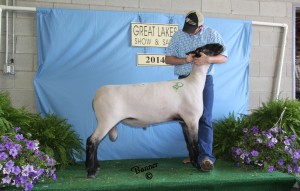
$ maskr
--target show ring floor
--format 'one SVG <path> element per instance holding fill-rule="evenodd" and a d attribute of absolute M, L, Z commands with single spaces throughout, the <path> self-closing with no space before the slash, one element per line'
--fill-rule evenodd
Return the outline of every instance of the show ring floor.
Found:
<path fill-rule="evenodd" d="M 79 190 L 89 191 L 116 190 L 132 191 L 147 190 L 151 191 L 164 190 L 182 190 L 186 191 L 195 190 L 201 190 L 236 191 L 290 191 L 295 183 L 297 179 L 292 175 L 275 171 L 271 173 L 266 171 L 254 170 L 246 171 L 242 169 L 234 167 L 232 163 L 230 163 L 218 160 L 214 170 L 208 174 L 200 171 L 188 164 L 182 164 L 183 158 L 173 158 L 169 159 L 141 159 L 127 160 L 105 161 L 100 161 L 101 169 L 97 174 L 96 179 L 87 179 L 84 164 L 80 164 L 57 171 L 57 182 L 48 181 L 36 184 L 33 190 L 54 190 L 61 191 L 68 190 L 72 191 Z"/>

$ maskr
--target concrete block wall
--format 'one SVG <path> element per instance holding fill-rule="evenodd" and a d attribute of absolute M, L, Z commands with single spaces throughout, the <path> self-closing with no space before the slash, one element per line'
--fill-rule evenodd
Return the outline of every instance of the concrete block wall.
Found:
<path fill-rule="evenodd" d="M 105 10 L 115 10 L 175 13 L 185 14 L 188 10 L 197 9 L 202 11 L 206 16 L 213 17 L 236 19 L 243 19 L 256 21 L 282 23 L 288 24 L 289 28 L 284 61 L 282 80 L 280 91 L 280 98 L 292 98 L 293 90 L 292 84 L 293 80 L 292 62 L 292 30 L 293 26 L 292 15 L 292 7 L 298 0 L 205 0 L 127 0 L 15 0 L 16 6 L 29 7 L 63 8 L 78 9 Z M 25 106 L 30 112 L 36 112 L 33 83 L 33 79 L 37 68 L 37 58 L 35 14 L 32 12 L 15 12 L 16 16 L 15 21 L 15 39 L 14 37 L 15 67 L 16 71 L 15 75 L 3 75 L 2 70 L 5 59 L 5 12 L 3 12 L 2 21 L 2 31 L 0 50 L 0 90 L 5 90 L 9 91 L 12 99 L 13 105 L 17 107 Z M 252 50 L 250 68 L 250 97 L 249 108 L 254 109 L 258 107 L 264 102 L 271 100 L 273 96 L 279 61 L 279 56 L 281 41 L 283 34 L 282 28 L 277 27 L 259 26 L 253 25 L 253 31 Z M 8 58 L 11 59 L 13 42 L 12 40 L 12 28 L 10 24 L 9 29 L 9 53 Z M 6 0 L 0 0 L 1 5 L 5 5 Z M 11 24 L 12 14 L 9 14 L 9 23 Z M 9 0 L 9 5 L 12 5 L 12 0 Z"/>

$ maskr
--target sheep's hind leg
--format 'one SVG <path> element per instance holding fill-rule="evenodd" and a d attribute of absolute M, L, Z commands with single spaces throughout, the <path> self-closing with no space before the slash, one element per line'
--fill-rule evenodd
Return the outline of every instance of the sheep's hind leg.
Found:
<path fill-rule="evenodd" d="M 86 163 L 85 163 L 87 171 L 88 171 L 88 178 L 95 178 L 95 175 L 99 164 L 97 162 L 97 150 L 99 143 L 100 142 L 98 142 L 90 136 L 87 140 L 86 145 Z"/>
<path fill-rule="evenodd" d="M 118 121 L 117 120 L 111 120 L 106 118 L 108 117 L 98 116 L 97 115 L 97 119 L 106 119 L 106 120 L 101 122 L 98 126 L 96 130 L 94 132 L 87 140 L 86 147 L 86 168 L 88 173 L 87 177 L 90 178 L 95 178 L 96 172 L 99 168 L 100 166 L 97 159 L 97 152 L 99 144 L 107 133 L 116 125 Z M 118 118 L 116 117 L 114 117 L 114 119 Z"/>

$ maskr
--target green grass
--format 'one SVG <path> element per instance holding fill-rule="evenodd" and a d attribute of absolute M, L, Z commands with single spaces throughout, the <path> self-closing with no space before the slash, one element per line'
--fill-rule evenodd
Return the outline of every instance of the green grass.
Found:
<path fill-rule="evenodd" d="M 110 190 L 186 190 L 240 190 L 273 191 L 290 190 L 296 181 L 295 177 L 291 175 L 279 172 L 270 173 L 265 171 L 255 170 L 247 171 L 234 167 L 232 163 L 218 161 L 214 170 L 210 173 L 204 173 L 194 168 L 190 165 L 182 163 L 182 158 L 174 158 L 170 159 L 151 159 L 127 160 L 105 161 L 100 162 L 101 168 L 95 179 L 87 179 L 84 164 L 80 164 L 62 169 L 57 172 L 57 182 L 50 181 L 42 183 L 38 183 L 33 190 L 68 190 L 72 191 L 79 190 L 91 191 Z M 137 174 L 130 169 L 135 166 L 145 167 L 153 164 L 157 162 L 157 167 Z M 152 173 L 152 179 L 146 179 L 146 173 Z"/>

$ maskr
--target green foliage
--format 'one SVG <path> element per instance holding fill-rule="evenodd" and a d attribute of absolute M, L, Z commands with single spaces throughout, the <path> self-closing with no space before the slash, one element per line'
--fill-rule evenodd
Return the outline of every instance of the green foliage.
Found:
<path fill-rule="evenodd" d="M 66 119 L 59 118 L 54 115 L 49 114 L 46 117 L 37 119 L 31 124 L 30 129 L 26 129 L 27 132 L 30 132 L 33 138 L 39 140 L 41 146 L 40 147 L 42 151 L 54 157 L 59 165 L 64 166 L 70 164 L 75 164 L 75 158 L 81 159 L 81 154 L 83 150 L 82 141 L 79 136 L 75 131 L 70 128 L 72 127 L 70 124 L 66 123 Z"/>
<path fill-rule="evenodd" d="M 287 100 L 280 99 L 279 100 L 273 101 L 268 102 L 263 104 L 260 108 L 253 110 L 251 115 L 249 116 L 252 120 L 252 124 L 255 125 L 259 126 L 260 129 L 265 130 L 270 129 L 278 120 L 285 107 L 287 109 L 286 110 L 283 116 L 282 121 L 282 128 L 289 134 L 293 133 L 292 134 L 296 135 L 299 143 L 300 137 L 299 139 L 300 131 L 300 102 L 297 100 L 293 100 L 285 99 Z"/>
<path fill-rule="evenodd" d="M 271 101 L 262 104 L 262 106 L 254 110 L 253 110 L 251 114 L 237 117 L 231 114 L 229 116 L 214 122 L 214 154 L 217 158 L 221 158 L 229 161 L 233 160 L 232 155 L 233 147 L 237 148 L 245 145 L 245 138 L 244 134 L 246 129 L 251 129 L 256 125 L 260 131 L 264 131 L 269 132 L 271 128 L 277 127 L 282 128 L 287 136 L 294 136 L 295 134 L 296 139 L 293 143 L 293 147 L 297 148 L 300 142 L 300 102 L 297 100 L 290 100 L 288 99 L 284 100 L 280 99 L 278 100 Z M 282 153 L 277 153 L 276 156 L 269 156 L 274 157 L 278 160 L 276 157 L 286 154 L 282 151 Z M 251 147 L 251 140 L 250 143 Z"/>
<path fill-rule="evenodd" d="M 12 125 L 9 121 L 8 122 L 4 116 L 3 118 L 4 112 L 1 108 L 0 106 L 0 134 L 2 134 L 2 135 L 10 129 L 11 129 Z"/>
<path fill-rule="evenodd" d="M 247 120 L 245 116 L 236 117 L 233 112 L 232 114 L 231 114 L 227 117 L 223 119 L 215 121 L 213 126 L 214 128 L 214 155 L 218 158 L 229 161 L 232 160 L 231 149 L 233 145 L 238 145 L 242 138 L 242 128 L 243 128 L 246 121 Z"/>
<path fill-rule="evenodd" d="M 38 115 L 27 112 L 24 107 L 18 109 L 13 107 L 8 92 L 0 92 L 0 133 L 3 134 L 11 130 L 12 126 L 17 127 L 28 127 L 32 121 L 34 121 L 37 117 L 38 119 Z"/>
<path fill-rule="evenodd" d="M 5 116 L 6 112 L 11 108 L 11 103 L 9 98 L 8 93 L 1 93 L 0 91 L 0 134 L 2 134 L 2 135 L 10 129 L 11 129 L 12 125 L 11 122 L 8 121 Z"/>
<path fill-rule="evenodd" d="M 50 156 L 54 157 L 56 161 L 60 166 L 64 166 L 75 162 L 75 157 L 81 160 L 81 154 L 84 150 L 82 145 L 82 141 L 79 136 L 75 131 L 70 128 L 72 127 L 70 124 L 66 123 L 66 119 L 61 119 L 52 114 L 49 114 L 43 118 L 39 115 L 27 112 L 25 108 L 18 109 L 13 107 L 8 92 L 0 92 L 0 134 L 8 133 L 12 131 L 14 127 L 21 127 L 21 132 L 26 135 L 27 134 L 31 134 L 32 138 L 39 141 L 41 150 Z"/>

